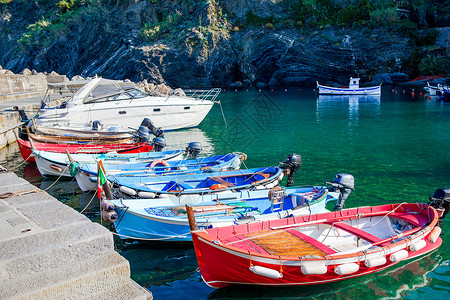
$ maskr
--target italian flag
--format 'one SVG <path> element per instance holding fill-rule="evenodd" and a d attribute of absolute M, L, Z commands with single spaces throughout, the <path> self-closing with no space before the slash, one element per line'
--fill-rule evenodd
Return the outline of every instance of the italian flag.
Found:
<path fill-rule="evenodd" d="M 97 194 L 99 199 L 101 199 L 101 195 L 103 191 L 103 184 L 107 183 L 106 182 L 105 171 L 101 159 L 98 163 L 98 167 L 97 174 L 98 174 L 97 179 Z"/>

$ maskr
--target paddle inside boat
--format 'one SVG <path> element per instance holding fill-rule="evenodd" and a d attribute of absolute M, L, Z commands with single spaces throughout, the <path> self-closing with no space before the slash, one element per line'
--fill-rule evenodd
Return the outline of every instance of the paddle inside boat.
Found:
<path fill-rule="evenodd" d="M 441 245 L 439 221 L 448 213 L 450 198 L 450 189 L 438 189 L 428 203 L 405 203 L 353 208 L 312 215 L 302 216 L 199 230 L 191 213 L 190 221 L 191 233 L 200 270 L 204 282 L 215 289 L 235 284 L 242 284 L 276 286 L 287 286 L 320 284 L 343 280 L 380 271 L 392 266 L 404 260 L 418 257 L 434 250 Z"/>

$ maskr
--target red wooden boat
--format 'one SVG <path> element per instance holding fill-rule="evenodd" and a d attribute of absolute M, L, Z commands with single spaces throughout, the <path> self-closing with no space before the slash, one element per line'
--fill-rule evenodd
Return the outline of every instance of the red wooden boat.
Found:
<path fill-rule="evenodd" d="M 124 143 L 102 144 L 64 144 L 42 143 L 34 141 L 32 142 L 37 150 L 42 150 L 50 152 L 65 153 L 67 149 L 70 153 L 96 153 L 96 154 L 112 152 L 123 153 L 133 153 L 148 152 L 153 150 L 153 146 L 146 143 Z M 32 152 L 30 142 L 19 138 L 17 138 L 18 145 L 23 159 L 30 163 L 34 163 L 36 161 L 32 155 L 31 157 Z"/>
<path fill-rule="evenodd" d="M 203 280 L 211 287 L 219 288 L 234 284 L 244 284 L 274 286 L 287 286 L 321 284 L 347 279 L 380 271 L 392 266 L 403 260 L 415 258 L 434 250 L 441 245 L 442 240 L 439 236 L 441 230 L 438 226 L 439 219 L 447 213 L 450 201 L 450 189 L 438 189 L 430 204 L 406 203 L 354 208 L 314 215 L 287 218 L 202 230 L 197 230 L 191 216 L 191 233 L 199 266 Z"/>

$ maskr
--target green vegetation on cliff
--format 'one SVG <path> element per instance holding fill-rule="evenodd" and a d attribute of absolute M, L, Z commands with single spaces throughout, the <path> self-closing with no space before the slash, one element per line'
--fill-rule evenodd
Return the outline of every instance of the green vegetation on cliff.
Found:
<path fill-rule="evenodd" d="M 132 44 L 140 47 L 160 45 L 184 49 L 190 53 L 199 52 L 210 55 L 221 41 L 225 40 L 237 44 L 239 38 L 248 30 L 258 28 L 269 31 L 278 30 L 296 30 L 302 35 L 306 36 L 324 28 L 373 31 L 381 30 L 408 38 L 412 55 L 400 63 L 403 67 L 402 71 L 407 71 L 412 75 L 445 73 L 449 65 L 445 53 L 435 47 L 438 32 L 434 27 L 448 24 L 450 0 L 406 0 L 402 1 L 384 0 L 287 0 L 245 1 L 247 7 L 243 7 L 243 2 L 238 0 L 204 0 L 200 1 L 188 0 L 93 0 L 0 0 L 0 13 L 3 37 L 8 37 L 6 44 L 20 48 L 23 55 L 38 55 L 48 50 L 57 43 L 61 43 L 76 30 L 89 30 L 93 27 L 100 27 L 105 34 L 121 35 L 123 40 L 132 40 Z M 77 45 L 82 49 L 84 45 Z"/>

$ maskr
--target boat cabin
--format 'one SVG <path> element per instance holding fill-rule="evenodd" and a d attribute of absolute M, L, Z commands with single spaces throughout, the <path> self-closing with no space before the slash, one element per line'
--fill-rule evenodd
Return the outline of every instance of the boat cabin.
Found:
<path fill-rule="evenodd" d="M 350 89 L 357 89 L 359 88 L 359 84 L 360 78 L 354 78 L 350 77 L 349 88 Z"/>

